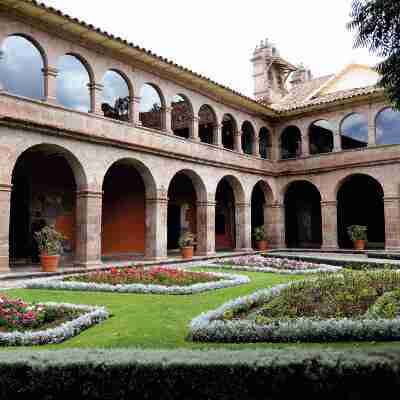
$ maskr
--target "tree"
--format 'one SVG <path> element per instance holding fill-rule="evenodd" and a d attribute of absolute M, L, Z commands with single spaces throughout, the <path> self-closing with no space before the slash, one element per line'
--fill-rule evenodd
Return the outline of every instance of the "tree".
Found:
<path fill-rule="evenodd" d="M 355 47 L 366 47 L 372 53 L 385 58 L 376 68 L 382 77 L 379 83 L 385 90 L 394 107 L 400 110 L 400 7 L 400 1 L 396 0 L 352 0 L 351 20 L 348 24 L 348 29 L 356 31 Z"/>

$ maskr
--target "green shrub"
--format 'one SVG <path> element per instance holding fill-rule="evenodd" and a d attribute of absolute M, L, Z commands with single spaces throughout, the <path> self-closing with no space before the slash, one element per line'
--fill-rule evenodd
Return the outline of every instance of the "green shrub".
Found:
<path fill-rule="evenodd" d="M 262 307 L 260 314 L 268 318 L 290 318 L 311 317 L 324 319 L 331 318 L 351 318 L 363 316 L 382 294 L 400 288 L 400 273 L 392 271 L 358 272 L 348 272 L 338 275 L 324 276 L 311 280 L 305 281 L 289 286 L 281 291 L 279 295 L 274 298 Z"/>
<path fill-rule="evenodd" d="M 292 398 L 294 389 L 299 398 L 304 396 L 307 400 L 322 399 L 335 399 L 356 400 L 382 396 L 382 389 L 387 393 L 397 393 L 400 388 L 399 370 L 400 366 L 400 349 L 389 349 L 380 351 L 368 352 L 347 351 L 343 352 L 281 350 L 213 351 L 153 351 L 149 352 L 122 349 L 118 351 L 97 350 L 91 351 L 76 350 L 36 352 L 12 352 L 0 354 L 0 396 L 2 400 L 34 398 L 50 400 L 67 398 L 87 400 L 136 399 L 190 400 L 204 399 L 271 400 Z"/>
<path fill-rule="evenodd" d="M 384 293 L 375 303 L 368 312 L 369 317 L 379 318 L 392 319 L 397 318 L 400 314 L 400 290 L 394 290 L 396 291 Z"/>

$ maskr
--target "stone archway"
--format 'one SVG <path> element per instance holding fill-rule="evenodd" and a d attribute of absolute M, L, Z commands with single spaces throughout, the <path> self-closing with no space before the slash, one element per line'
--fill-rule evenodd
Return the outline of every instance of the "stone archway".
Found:
<path fill-rule="evenodd" d="M 339 188 L 337 193 L 338 243 L 340 248 L 353 248 L 353 244 L 348 236 L 347 229 L 350 225 L 362 225 L 367 226 L 368 232 L 368 238 L 367 247 L 372 248 L 385 248 L 385 223 L 384 200 L 384 192 L 380 183 L 374 178 L 368 175 L 361 174 L 357 174 L 346 178 L 339 184 Z"/>
<path fill-rule="evenodd" d="M 290 184 L 286 190 L 284 198 L 285 212 L 285 234 L 287 247 L 292 248 L 320 248 L 322 244 L 322 228 L 321 205 L 321 196 L 319 190 L 311 183 L 307 181 L 295 181 Z"/>
<path fill-rule="evenodd" d="M 152 245 L 149 238 L 150 231 L 146 222 L 150 211 L 146 203 L 148 198 L 154 197 L 156 192 L 154 179 L 147 167 L 135 159 L 126 158 L 119 160 L 111 165 L 104 177 L 103 184 L 102 229 L 102 256 L 106 259 L 123 259 L 142 258 L 146 253 L 146 249 Z"/>
<path fill-rule="evenodd" d="M 14 167 L 12 175 L 12 187 L 10 209 L 9 249 L 11 265 L 30 264 L 39 263 L 39 251 L 33 234 L 47 225 L 53 226 L 66 237 L 63 243 L 64 253 L 61 260 L 61 265 L 73 265 L 79 248 L 82 244 L 81 239 L 78 235 L 80 222 L 77 218 L 77 205 L 76 194 L 78 189 L 87 186 L 86 177 L 82 166 L 72 153 L 60 146 L 49 144 L 41 144 L 29 148 L 20 155 Z"/>

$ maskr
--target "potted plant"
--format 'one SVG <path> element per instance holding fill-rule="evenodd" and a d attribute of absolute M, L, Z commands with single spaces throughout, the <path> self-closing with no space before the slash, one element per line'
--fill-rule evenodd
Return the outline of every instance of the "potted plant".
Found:
<path fill-rule="evenodd" d="M 183 259 L 189 259 L 193 258 L 193 253 L 195 241 L 195 235 L 193 235 L 190 231 L 186 231 L 181 234 L 181 235 L 179 239 L 179 243 L 178 243 L 181 250 L 181 254 Z"/>
<path fill-rule="evenodd" d="M 40 254 L 40 258 L 43 272 L 53 272 L 57 271 L 61 254 L 63 249 L 62 245 L 62 241 L 65 239 L 63 235 L 50 226 L 45 226 L 44 228 L 34 234 L 37 242 Z"/>
<path fill-rule="evenodd" d="M 367 240 L 367 226 L 356 225 L 352 225 L 347 228 L 347 231 L 350 237 L 354 244 L 355 249 L 358 250 L 364 250 L 365 248 L 365 244 Z"/>
<path fill-rule="evenodd" d="M 266 239 L 267 237 L 266 232 L 264 226 L 259 226 L 254 229 L 253 235 L 256 242 L 257 249 L 264 251 L 268 249 L 268 244 Z"/>

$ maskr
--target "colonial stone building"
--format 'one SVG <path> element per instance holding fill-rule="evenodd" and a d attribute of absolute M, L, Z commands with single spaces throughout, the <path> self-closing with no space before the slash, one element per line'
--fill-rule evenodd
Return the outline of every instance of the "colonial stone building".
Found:
<path fill-rule="evenodd" d="M 345 228 L 352 224 L 368 225 L 369 247 L 400 250 L 399 158 L 400 116 L 390 108 L 382 90 L 376 87 L 378 75 L 366 66 L 352 65 L 334 75 L 314 78 L 306 68 L 292 65 L 266 40 L 253 53 L 255 99 L 249 98 L 137 46 L 35 1 L 23 0 L 0 0 L 0 269 L 4 271 L 19 264 L 32 263 L 38 256 L 32 234 L 46 224 L 54 224 L 66 237 L 64 262 L 82 266 L 97 265 L 105 258 L 127 259 L 141 255 L 147 259 L 162 260 L 175 248 L 181 231 L 187 228 L 197 235 L 197 255 L 210 255 L 225 249 L 248 251 L 252 248 L 252 228 L 264 225 L 272 248 L 301 247 L 332 249 L 351 247 Z"/>

